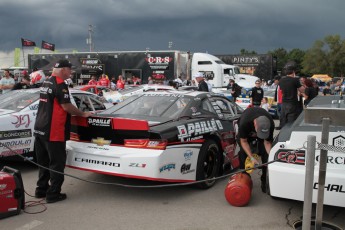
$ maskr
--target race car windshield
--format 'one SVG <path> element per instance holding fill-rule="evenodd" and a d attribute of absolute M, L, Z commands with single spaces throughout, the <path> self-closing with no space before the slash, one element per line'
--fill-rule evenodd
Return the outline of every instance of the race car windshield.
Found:
<path fill-rule="evenodd" d="M 39 91 L 23 90 L 14 90 L 0 96 L 0 109 L 12 110 L 16 112 L 20 111 L 34 102 L 39 99 Z"/>
<path fill-rule="evenodd" d="M 155 95 L 145 94 L 141 96 L 122 107 L 116 107 L 119 108 L 111 112 L 111 114 L 126 114 L 148 116 L 159 117 L 174 118 L 178 118 L 179 116 L 184 110 L 189 103 L 191 99 L 186 97 L 175 97 L 172 95 L 164 95 L 166 94 L 159 95 Z"/>

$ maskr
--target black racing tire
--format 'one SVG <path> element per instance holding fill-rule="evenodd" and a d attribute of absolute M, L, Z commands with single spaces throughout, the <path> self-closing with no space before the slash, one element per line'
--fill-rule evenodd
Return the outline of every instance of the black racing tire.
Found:
<path fill-rule="evenodd" d="M 220 170 L 221 164 L 221 155 L 219 150 L 219 146 L 217 144 L 214 140 L 206 140 L 206 142 L 202 145 L 198 158 L 196 175 L 196 179 L 197 181 L 202 180 L 209 179 L 213 178 L 217 176 Z M 201 182 L 196 184 L 199 188 L 203 189 L 207 189 L 211 187 L 215 184 L 216 180 L 209 180 L 207 181 Z"/>

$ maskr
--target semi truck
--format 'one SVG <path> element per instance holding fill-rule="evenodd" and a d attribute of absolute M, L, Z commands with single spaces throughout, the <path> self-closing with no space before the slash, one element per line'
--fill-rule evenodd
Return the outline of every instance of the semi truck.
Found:
<path fill-rule="evenodd" d="M 210 54 L 204 53 L 193 53 L 175 50 L 157 51 L 145 50 L 147 51 L 120 51 L 98 52 L 59 53 L 50 53 L 28 54 L 28 67 L 30 70 L 37 68 L 42 70 L 49 75 L 55 63 L 61 59 L 67 59 L 72 63 L 74 76 L 74 81 L 84 84 L 88 82 L 93 75 L 98 76 L 105 74 L 110 78 L 115 77 L 116 79 L 120 75 L 127 79 L 133 76 L 140 78 L 142 83 L 148 83 L 148 77 L 152 78 L 157 82 L 173 80 L 180 76 L 184 79 L 191 79 L 196 72 L 202 72 L 208 81 L 215 88 L 225 87 L 229 83 L 229 79 L 234 79 L 241 87 L 252 87 L 257 78 L 249 75 L 240 74 L 239 67 L 226 64 L 218 58 Z"/>

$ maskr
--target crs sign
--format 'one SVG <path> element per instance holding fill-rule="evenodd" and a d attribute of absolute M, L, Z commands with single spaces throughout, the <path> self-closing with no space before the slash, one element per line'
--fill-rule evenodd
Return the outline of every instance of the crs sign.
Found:
<path fill-rule="evenodd" d="M 168 56 L 162 57 L 155 57 L 149 56 L 146 58 L 145 59 L 148 63 L 149 64 L 167 64 L 173 60 L 174 59 Z"/>

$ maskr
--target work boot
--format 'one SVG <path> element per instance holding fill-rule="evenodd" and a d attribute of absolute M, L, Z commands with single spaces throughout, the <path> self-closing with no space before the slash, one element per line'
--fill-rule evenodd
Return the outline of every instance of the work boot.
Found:
<path fill-rule="evenodd" d="M 64 200 L 68 197 L 67 196 L 65 193 L 60 193 L 56 195 L 50 195 L 46 197 L 46 202 L 49 203 L 53 203 Z"/>

